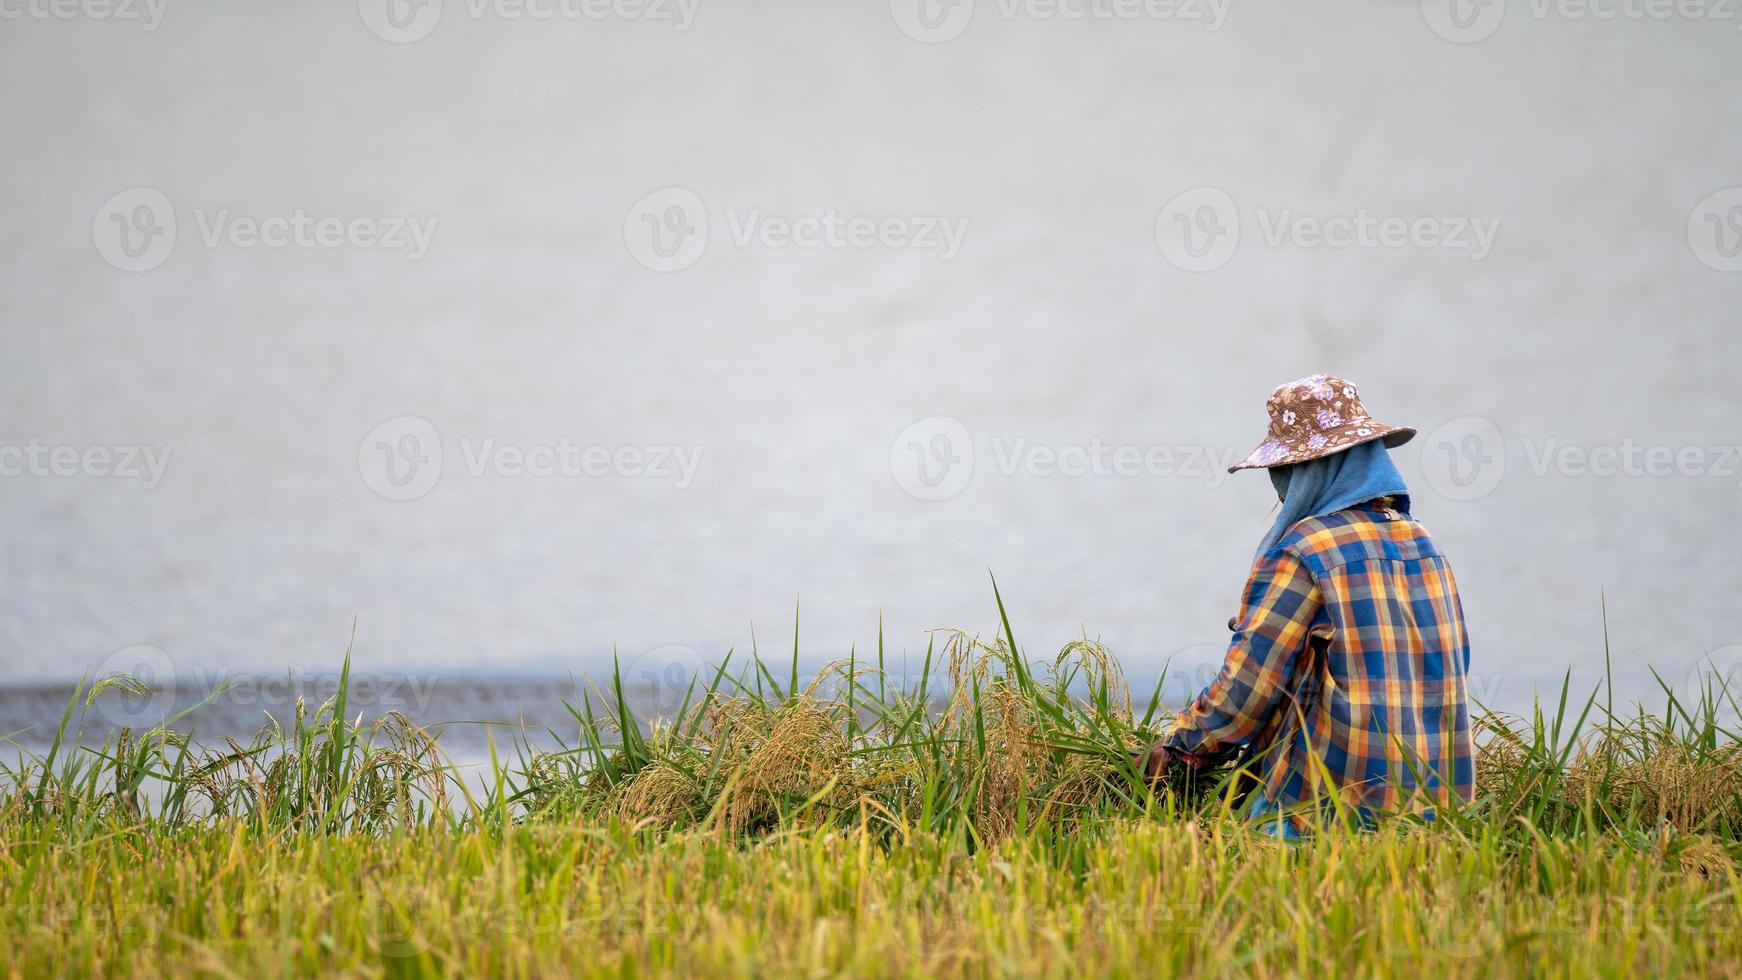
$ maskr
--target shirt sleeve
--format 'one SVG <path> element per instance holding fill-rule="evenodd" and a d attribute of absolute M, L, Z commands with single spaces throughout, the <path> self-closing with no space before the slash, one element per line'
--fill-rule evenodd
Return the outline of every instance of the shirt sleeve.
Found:
<path fill-rule="evenodd" d="M 1458 632 L 1463 641 L 1463 666 L 1465 674 L 1469 673 L 1471 651 L 1460 593 L 1459 592 L 1448 568 L 1446 572 L 1448 582 L 1451 586 Z"/>
<path fill-rule="evenodd" d="M 1175 727 L 1163 738 L 1169 748 L 1193 755 L 1210 755 L 1249 741 L 1262 730 L 1290 686 L 1296 664 L 1323 599 L 1305 564 L 1290 553 L 1262 556 L 1255 564 L 1247 583 L 1233 638 L 1218 676 L 1175 719 Z"/>

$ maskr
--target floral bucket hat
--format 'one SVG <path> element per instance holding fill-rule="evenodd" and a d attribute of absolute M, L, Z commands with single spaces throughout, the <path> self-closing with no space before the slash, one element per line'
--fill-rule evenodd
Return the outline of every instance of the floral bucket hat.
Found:
<path fill-rule="evenodd" d="M 1353 383 L 1327 374 L 1317 374 L 1278 386 L 1266 401 L 1270 419 L 1268 437 L 1247 458 L 1228 468 L 1230 473 L 1240 470 L 1295 464 L 1341 452 L 1359 444 L 1383 439 L 1387 449 L 1402 445 L 1417 433 L 1413 427 L 1384 425 L 1375 421 L 1363 406 Z"/>

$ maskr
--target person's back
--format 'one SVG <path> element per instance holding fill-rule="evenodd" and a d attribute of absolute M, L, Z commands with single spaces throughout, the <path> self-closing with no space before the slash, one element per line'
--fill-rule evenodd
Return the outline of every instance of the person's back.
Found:
<path fill-rule="evenodd" d="M 1409 427 L 1382 425 L 1368 416 L 1351 383 L 1317 374 L 1277 388 L 1269 400 L 1270 437 L 1233 469 L 1263 468 L 1269 473 L 1282 507 L 1257 549 L 1222 670 L 1151 748 L 1144 769 L 1153 780 L 1173 761 L 1198 767 L 1236 747 L 1249 747 L 1259 785 L 1252 809 L 1256 816 L 1304 803 L 1337 800 L 1360 814 L 1430 811 L 1472 799 L 1475 765 L 1465 682 L 1471 656 L 1452 568 L 1423 527 L 1410 516 L 1407 487 L 1385 451 L 1415 434 Z"/>
<path fill-rule="evenodd" d="M 1450 802 L 1446 791 L 1467 802 L 1473 793 L 1473 753 L 1467 698 L 1468 642 L 1452 569 L 1423 526 L 1409 516 L 1405 497 L 1377 500 L 1299 522 L 1284 536 L 1277 560 L 1298 562 L 1313 583 L 1319 599 L 1309 632 L 1321 641 L 1307 644 L 1305 661 L 1297 666 L 1303 724 L 1291 751 L 1277 754 L 1272 798 L 1284 804 L 1314 797 L 1322 766 L 1343 802 L 1382 812 Z"/>

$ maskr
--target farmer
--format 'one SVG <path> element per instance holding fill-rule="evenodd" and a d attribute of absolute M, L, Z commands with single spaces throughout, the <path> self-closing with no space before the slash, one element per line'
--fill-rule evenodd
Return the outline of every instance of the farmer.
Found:
<path fill-rule="evenodd" d="M 1175 763 L 1197 770 L 1246 746 L 1252 803 L 1248 814 L 1276 836 L 1295 839 L 1322 814 L 1335 808 L 1366 824 L 1378 813 L 1419 812 L 1471 799 L 1474 759 L 1465 689 L 1469 655 L 1460 602 L 1450 565 L 1422 525 L 1411 517 L 1407 487 L 1386 451 L 1413 438 L 1414 428 L 1380 424 L 1367 414 L 1352 383 L 1320 373 L 1280 386 L 1270 395 L 1268 439 L 1231 470 L 1266 468 L 1281 502 L 1275 522 L 1258 546 L 1224 665 L 1143 759 L 1145 775 L 1154 783 Z"/>

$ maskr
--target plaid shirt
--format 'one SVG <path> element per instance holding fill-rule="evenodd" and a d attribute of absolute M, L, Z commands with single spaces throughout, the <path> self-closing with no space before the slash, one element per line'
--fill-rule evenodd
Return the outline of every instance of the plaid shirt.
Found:
<path fill-rule="evenodd" d="M 1346 804 L 1378 811 L 1420 810 L 1449 803 L 1447 787 L 1466 803 L 1473 794 L 1473 752 L 1466 686 L 1469 652 L 1460 602 L 1450 567 L 1424 528 L 1408 516 L 1408 497 L 1378 499 L 1332 514 L 1302 520 L 1254 564 L 1221 674 L 1181 713 L 1164 739 L 1169 748 L 1198 757 L 1244 745 L 1253 746 L 1264 797 L 1283 806 L 1335 792 Z"/>

